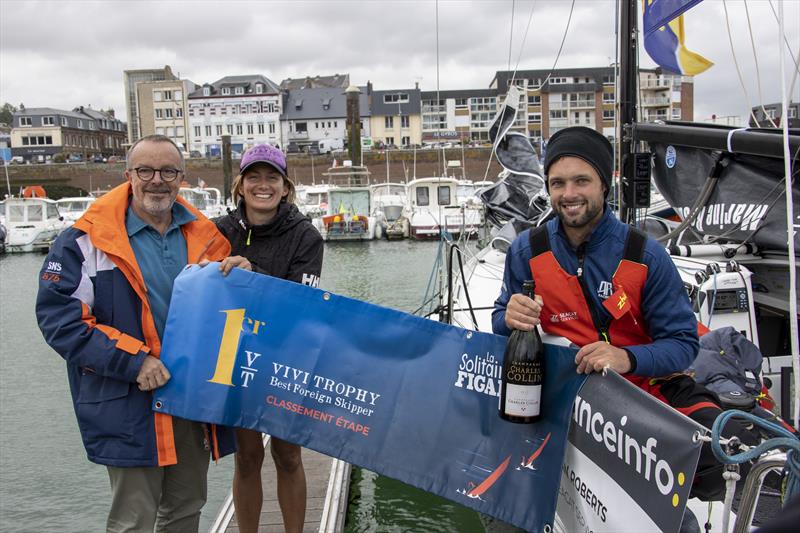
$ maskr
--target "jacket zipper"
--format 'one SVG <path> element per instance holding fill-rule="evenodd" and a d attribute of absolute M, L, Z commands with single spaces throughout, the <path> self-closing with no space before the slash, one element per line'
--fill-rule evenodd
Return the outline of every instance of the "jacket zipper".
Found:
<path fill-rule="evenodd" d="M 609 344 L 611 343 L 609 332 L 609 326 L 610 320 L 603 320 L 595 305 L 590 292 L 583 277 L 586 244 L 584 241 L 577 249 L 576 253 L 578 261 L 578 266 L 576 274 L 592 318 L 593 323 L 599 335 L 599 340 L 603 341 Z"/>

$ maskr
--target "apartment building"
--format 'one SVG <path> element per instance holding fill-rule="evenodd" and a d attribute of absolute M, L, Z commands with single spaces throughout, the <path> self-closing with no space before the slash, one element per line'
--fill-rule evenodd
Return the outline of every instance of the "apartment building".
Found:
<path fill-rule="evenodd" d="M 278 86 L 264 75 L 226 76 L 212 83 L 205 83 L 188 95 L 188 131 L 190 151 L 197 151 L 206 156 L 218 157 L 221 153 L 221 136 L 226 135 L 231 136 L 231 150 L 240 153 L 251 145 L 265 143 L 283 146 L 280 124 L 283 103 Z"/>
<path fill-rule="evenodd" d="M 312 146 L 325 139 L 346 141 L 347 135 L 347 110 L 345 93 L 340 87 L 335 88 L 303 88 L 291 90 L 283 93 L 284 111 L 280 118 L 282 135 L 288 150 L 303 149 Z M 371 83 L 366 86 L 360 87 L 359 104 L 362 137 L 371 137 L 369 97 L 372 91 Z"/>
<path fill-rule="evenodd" d="M 48 162 L 57 154 L 63 154 L 70 160 L 87 160 L 94 156 L 108 157 L 112 155 L 124 156 L 127 133 L 126 124 L 114 117 L 113 111 L 97 111 L 90 108 L 78 107 L 70 111 L 51 108 L 25 108 L 21 105 L 19 110 L 14 113 L 11 135 L 11 146 L 12 156 L 22 156 L 26 161 L 37 162 Z"/>
<path fill-rule="evenodd" d="M 416 87 L 412 89 L 406 89 L 375 91 L 370 92 L 370 127 L 372 139 L 388 146 L 407 147 L 414 145 L 421 145 L 422 141 L 421 91 Z"/>
<path fill-rule="evenodd" d="M 303 78 L 288 78 L 281 81 L 279 88 L 283 92 L 301 89 L 332 88 L 340 88 L 343 90 L 350 86 L 350 78 L 349 74 L 337 74 L 326 76 L 307 76 Z"/>
<path fill-rule="evenodd" d="M 752 108 L 752 112 L 749 121 L 749 126 L 761 128 L 782 127 L 782 103 L 772 103 L 761 106 L 756 106 Z M 789 128 L 800 128 L 800 103 L 795 102 L 789 104 L 787 111 Z"/>
<path fill-rule="evenodd" d="M 488 89 L 433 91 L 422 91 L 421 96 L 422 136 L 423 143 L 434 143 L 442 141 L 489 141 L 488 130 L 497 111 L 498 102 L 496 89 Z"/>
<path fill-rule="evenodd" d="M 186 151 L 189 145 L 188 110 L 188 94 L 196 90 L 196 85 L 190 80 L 170 80 L 138 83 L 136 87 L 137 93 L 137 106 L 139 115 L 140 133 L 142 137 L 154 134 L 166 135 Z"/>
<path fill-rule="evenodd" d="M 141 131 L 140 121 L 137 97 L 137 84 L 157 81 L 172 80 L 176 80 L 179 78 L 173 74 L 169 65 L 159 69 L 149 69 L 125 70 L 123 76 L 126 93 L 126 111 L 128 120 L 127 129 L 128 142 L 132 144 L 142 136 Z"/>
<path fill-rule="evenodd" d="M 553 71 L 548 80 L 549 70 L 498 71 L 490 84 L 498 93 L 499 100 L 503 101 L 508 90 L 512 83 L 521 89 L 524 95 L 513 129 L 527 134 L 534 143 L 548 138 L 559 129 L 577 125 L 591 127 L 609 137 L 615 137 L 617 103 L 615 67 L 610 67 L 560 69 Z M 658 69 L 640 69 L 640 119 L 644 121 L 667 120 L 693 120 L 693 83 L 691 77 L 665 73 Z"/>

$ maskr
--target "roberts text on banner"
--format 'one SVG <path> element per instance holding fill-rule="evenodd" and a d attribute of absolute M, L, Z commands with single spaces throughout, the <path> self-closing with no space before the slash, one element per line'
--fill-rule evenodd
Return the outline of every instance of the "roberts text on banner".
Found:
<path fill-rule="evenodd" d="M 558 516 L 566 531 L 586 531 L 614 533 L 637 533 L 643 531 L 678 531 L 680 526 L 701 449 L 701 443 L 694 437 L 708 430 L 649 395 L 617 374 L 610 371 L 605 377 L 594 374 L 587 379 L 575 401 L 559 495 Z"/>
<path fill-rule="evenodd" d="M 498 394 L 506 338 L 459 328 L 294 283 L 236 269 L 225 279 L 214 266 L 188 267 L 175 281 L 161 356 L 173 378 L 154 395 L 154 409 L 188 419 L 259 430 L 432 492 L 530 531 L 552 529 L 572 403 L 585 377 L 575 374 L 574 349 L 546 344 L 547 369 L 543 391 L 543 420 L 531 425 L 516 425 L 498 417 Z"/>

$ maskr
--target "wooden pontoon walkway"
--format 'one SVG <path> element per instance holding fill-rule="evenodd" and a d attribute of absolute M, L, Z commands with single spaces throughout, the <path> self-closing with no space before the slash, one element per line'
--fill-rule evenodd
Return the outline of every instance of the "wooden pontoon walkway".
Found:
<path fill-rule="evenodd" d="M 303 448 L 302 455 L 307 484 L 306 520 L 303 532 L 338 533 L 342 531 L 346 512 L 350 473 L 350 465 L 308 449 Z M 282 517 L 278 506 L 275 468 L 268 449 L 262 470 L 263 502 L 259 529 L 260 533 L 284 533 Z M 229 494 L 208 533 L 238 532 L 231 494 Z"/>

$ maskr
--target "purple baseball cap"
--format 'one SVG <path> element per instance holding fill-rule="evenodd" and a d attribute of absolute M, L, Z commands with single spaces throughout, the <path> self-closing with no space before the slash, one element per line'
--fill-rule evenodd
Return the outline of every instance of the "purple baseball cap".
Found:
<path fill-rule="evenodd" d="M 280 150 L 268 144 L 259 144 L 247 150 L 242 157 L 240 164 L 240 173 L 243 174 L 247 169 L 256 164 L 260 163 L 264 163 L 273 167 L 285 177 L 288 177 L 286 159 L 284 153 Z"/>

